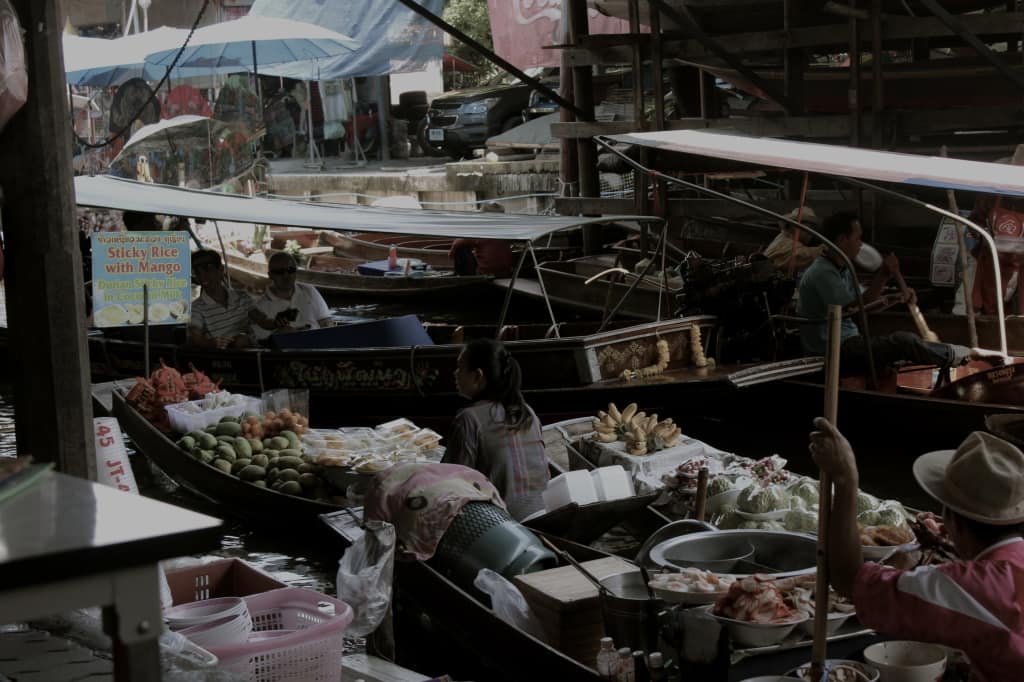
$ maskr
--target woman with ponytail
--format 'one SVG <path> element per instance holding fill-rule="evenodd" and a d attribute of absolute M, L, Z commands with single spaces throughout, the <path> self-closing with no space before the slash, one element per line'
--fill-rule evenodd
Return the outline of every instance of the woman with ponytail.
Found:
<path fill-rule="evenodd" d="M 543 509 L 542 494 L 550 478 L 539 421 L 532 409 L 526 404 L 520 391 L 521 377 L 519 365 L 500 342 L 488 339 L 475 339 L 466 344 L 459 356 L 455 379 L 459 394 L 475 402 L 456 415 L 444 462 L 467 466 L 484 473 L 500 492 L 510 514 L 517 521 Z"/>

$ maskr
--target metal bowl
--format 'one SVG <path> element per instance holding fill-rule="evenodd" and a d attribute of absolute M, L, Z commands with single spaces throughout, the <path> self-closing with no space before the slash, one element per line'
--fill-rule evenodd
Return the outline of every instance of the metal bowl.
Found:
<path fill-rule="evenodd" d="M 737 620 L 715 614 L 710 610 L 714 607 L 707 607 L 709 613 L 727 629 L 733 642 L 738 646 L 754 648 L 774 645 L 779 643 L 793 632 L 801 622 L 805 621 L 809 618 L 806 613 L 801 612 L 790 621 L 781 623 L 756 623 Z"/>
<path fill-rule="evenodd" d="M 810 574 L 816 571 L 816 559 L 817 541 L 813 536 L 783 531 L 755 530 L 718 530 L 693 533 L 664 540 L 650 548 L 649 561 L 659 566 L 676 569 L 697 565 L 693 562 L 721 561 L 741 554 L 738 550 L 747 545 L 753 547 L 753 553 L 735 560 L 730 568 L 714 572 L 737 576 L 743 576 L 757 573 L 777 577 L 784 577 Z"/>

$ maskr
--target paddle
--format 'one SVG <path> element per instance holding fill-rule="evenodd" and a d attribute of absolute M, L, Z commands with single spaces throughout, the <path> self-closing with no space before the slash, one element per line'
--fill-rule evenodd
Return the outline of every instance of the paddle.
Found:
<path fill-rule="evenodd" d="M 920 336 L 927 341 L 934 342 L 939 342 L 938 336 L 930 329 L 919 308 L 912 298 L 911 293 L 901 273 L 897 272 L 895 277 L 902 293 L 907 299 L 907 306 Z"/>
<path fill-rule="evenodd" d="M 829 475 L 821 470 L 819 484 L 819 500 L 817 566 L 815 593 L 815 609 L 810 680 L 825 680 L 827 675 L 825 664 L 827 652 L 827 637 L 826 632 L 829 596 L 828 552 L 828 532 L 830 520 L 832 493 L 832 485 Z M 830 305 L 828 309 L 828 344 L 826 360 L 826 375 L 824 409 L 824 417 L 833 425 L 837 423 L 839 377 L 839 354 L 841 335 L 842 307 L 837 305 Z"/>

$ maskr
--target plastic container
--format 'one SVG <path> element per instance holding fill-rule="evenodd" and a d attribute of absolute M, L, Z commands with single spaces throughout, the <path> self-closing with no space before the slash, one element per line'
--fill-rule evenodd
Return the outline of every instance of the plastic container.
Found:
<path fill-rule="evenodd" d="M 878 669 L 884 682 L 932 682 L 941 678 L 945 670 L 947 657 L 944 649 L 936 645 L 911 641 L 887 641 L 871 645 L 864 649 L 863 656 L 868 663 Z"/>
<path fill-rule="evenodd" d="M 170 629 L 178 631 L 188 628 L 212 622 L 225 617 L 248 617 L 247 607 L 242 597 L 230 596 L 183 604 L 166 609 L 162 614 Z"/>
<path fill-rule="evenodd" d="M 218 423 L 223 416 L 239 416 L 247 412 L 261 414 L 263 410 L 263 403 L 259 398 L 243 396 L 244 400 L 241 404 L 212 409 L 204 409 L 204 400 L 189 401 L 165 406 L 166 411 L 173 430 L 178 433 L 185 433 L 201 430 L 207 427 Z M 189 411 L 189 406 L 193 406 L 199 410 L 198 412 Z"/>
<path fill-rule="evenodd" d="M 382 437 L 392 437 L 399 434 L 418 431 L 420 429 L 411 421 L 404 418 L 400 418 L 377 425 L 374 430 Z"/>
<path fill-rule="evenodd" d="M 343 602 L 318 592 L 300 588 L 283 588 L 244 598 L 252 616 L 255 636 L 244 644 L 210 647 L 210 651 L 219 658 L 219 669 L 241 674 L 253 682 L 334 682 L 341 678 L 343 642 L 344 632 L 353 617 L 352 609 Z M 318 607 L 323 601 L 334 606 L 335 616 L 328 615 Z M 292 631 L 285 634 L 267 635 L 278 631 Z"/>
<path fill-rule="evenodd" d="M 219 560 L 166 570 L 165 575 L 170 590 L 173 604 L 181 604 L 228 596 L 240 597 L 265 591 L 286 587 L 283 583 L 267 573 L 239 559 L 233 558 Z"/>
<path fill-rule="evenodd" d="M 574 502 L 581 506 L 598 501 L 597 494 L 594 483 L 589 471 L 577 470 L 563 473 L 551 479 L 542 495 L 546 510 L 552 511 Z"/>
<path fill-rule="evenodd" d="M 598 501 L 608 501 L 632 497 L 635 495 L 632 481 L 629 475 L 621 465 L 601 467 L 590 472 L 594 485 Z"/>
<path fill-rule="evenodd" d="M 246 643 L 252 631 L 253 624 L 247 610 L 243 613 L 230 615 L 179 630 L 178 632 L 199 646 L 206 648 Z"/>

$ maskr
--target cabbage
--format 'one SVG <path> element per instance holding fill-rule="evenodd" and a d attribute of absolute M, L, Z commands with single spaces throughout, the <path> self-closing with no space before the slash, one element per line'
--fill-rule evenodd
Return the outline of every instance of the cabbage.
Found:
<path fill-rule="evenodd" d="M 789 486 L 788 491 L 793 495 L 803 500 L 809 505 L 818 504 L 819 500 L 819 493 L 818 484 L 811 479 L 806 478 L 802 478 Z"/>
<path fill-rule="evenodd" d="M 901 504 L 895 501 L 890 500 L 883 503 L 877 511 L 879 521 L 876 525 L 887 525 L 902 526 L 906 524 L 907 519 L 905 511 Z"/>
<path fill-rule="evenodd" d="M 863 526 L 872 526 L 881 525 L 879 512 L 875 510 L 867 510 L 858 514 L 857 521 Z"/>
<path fill-rule="evenodd" d="M 727 492 L 733 488 L 733 483 L 727 476 L 717 476 L 712 479 L 708 485 L 707 492 L 708 498 L 722 493 Z"/>
<path fill-rule="evenodd" d="M 808 502 L 803 498 L 795 495 L 790 498 L 790 502 L 789 507 L 791 510 L 806 511 L 809 507 Z"/>
<path fill-rule="evenodd" d="M 859 513 L 864 512 L 878 508 L 880 504 L 880 501 L 872 495 L 859 491 L 857 495 L 857 512 Z"/>
<path fill-rule="evenodd" d="M 734 505 L 723 505 L 718 516 L 717 527 L 725 530 L 737 528 L 740 523 L 745 520 L 735 513 L 736 509 Z"/>
<path fill-rule="evenodd" d="M 763 513 L 786 509 L 789 504 L 789 495 L 782 487 L 773 485 L 762 487 L 756 485 L 748 487 L 741 491 L 737 503 L 738 509 L 750 513 Z"/>
<path fill-rule="evenodd" d="M 803 510 L 791 510 L 786 515 L 783 522 L 785 529 L 791 531 L 796 532 L 817 533 L 818 527 L 818 518 L 816 513 Z"/>

